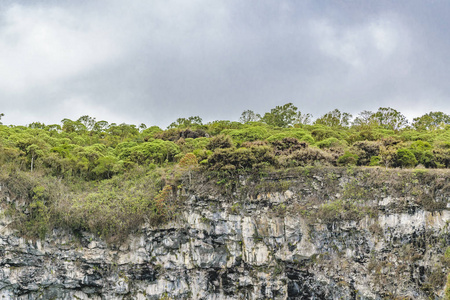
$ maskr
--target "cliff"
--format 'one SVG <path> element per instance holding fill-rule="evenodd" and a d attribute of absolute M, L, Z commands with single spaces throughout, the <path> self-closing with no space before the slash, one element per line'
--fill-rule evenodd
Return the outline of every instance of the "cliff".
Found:
<path fill-rule="evenodd" d="M 272 174 L 261 174 L 257 176 L 232 176 L 220 178 L 195 173 L 190 182 L 177 189 L 176 201 L 184 201 L 183 209 L 171 223 L 156 226 L 144 225 L 119 245 L 109 244 L 94 235 L 83 232 L 76 234 L 63 229 L 55 229 L 42 240 L 28 240 L 17 235 L 3 206 L 0 221 L 0 299 L 436 299 L 443 298 L 447 275 L 450 269 L 450 237 L 448 225 L 450 221 L 450 171 L 318 168 L 307 168 Z M 1 188 L 2 203 L 20 202 L 6 185 Z"/>

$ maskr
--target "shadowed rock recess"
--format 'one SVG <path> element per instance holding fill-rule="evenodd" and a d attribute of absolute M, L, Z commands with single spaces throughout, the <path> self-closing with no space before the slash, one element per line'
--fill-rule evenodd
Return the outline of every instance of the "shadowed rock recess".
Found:
<path fill-rule="evenodd" d="M 17 235 L 9 225 L 11 221 L 3 210 L 0 219 L 0 299 L 444 299 L 447 278 L 450 268 L 449 228 L 450 214 L 450 172 L 445 170 L 398 170 L 342 168 L 306 168 L 269 174 L 217 176 L 194 173 L 190 183 L 174 189 L 174 196 L 185 204 L 173 222 L 157 226 L 143 225 L 121 245 L 110 245 L 93 235 L 85 233 L 74 234 L 62 229 L 55 229 L 43 240 L 27 240 Z M 15 201 L 7 186 L 1 186 L 2 201 Z"/>

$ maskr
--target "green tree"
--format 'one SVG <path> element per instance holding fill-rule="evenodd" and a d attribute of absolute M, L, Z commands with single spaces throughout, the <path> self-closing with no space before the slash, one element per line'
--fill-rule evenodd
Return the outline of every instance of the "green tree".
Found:
<path fill-rule="evenodd" d="M 251 122 L 256 122 L 260 120 L 261 119 L 261 115 L 253 113 L 255 112 L 251 110 L 245 110 L 241 115 L 239 121 L 244 124 Z"/>
<path fill-rule="evenodd" d="M 196 156 L 192 153 L 187 153 L 180 161 L 178 164 L 178 168 L 181 173 L 183 173 L 187 172 L 189 177 L 189 182 L 190 184 L 192 179 L 191 172 L 191 171 L 196 169 L 198 166 L 198 161 Z"/>
<path fill-rule="evenodd" d="M 45 129 L 47 126 L 43 123 L 38 122 L 34 122 L 28 125 L 28 127 L 32 129 Z"/>
<path fill-rule="evenodd" d="M 362 129 L 366 129 L 376 125 L 375 122 L 372 117 L 374 113 L 372 111 L 364 110 L 356 117 L 352 124 L 354 126 L 358 127 Z"/>
<path fill-rule="evenodd" d="M 61 121 L 62 125 L 63 123 L 62 130 L 65 132 L 71 133 L 74 132 L 80 133 L 84 131 L 86 131 L 86 126 L 81 123 L 82 122 L 76 121 L 74 121 L 66 118 Z"/>
<path fill-rule="evenodd" d="M 397 150 L 397 164 L 402 167 L 413 167 L 418 164 L 417 160 L 414 155 L 410 150 L 405 148 L 402 148 Z"/>
<path fill-rule="evenodd" d="M 114 156 L 110 155 L 106 156 L 104 156 L 99 158 L 97 161 L 97 165 L 92 171 L 98 176 L 104 178 L 111 178 L 113 174 L 114 174 L 118 173 L 121 169 L 122 166 L 120 161 Z"/>
<path fill-rule="evenodd" d="M 168 129 L 175 128 L 184 128 L 197 127 L 201 127 L 203 126 L 202 119 L 198 116 L 192 116 L 188 118 L 178 118 L 175 122 L 171 123 L 168 127 Z"/>
<path fill-rule="evenodd" d="M 41 150 L 39 146 L 35 144 L 32 144 L 26 148 L 26 152 L 30 158 L 30 171 L 33 172 L 34 168 L 35 161 L 37 157 L 42 156 L 44 152 Z"/>
<path fill-rule="evenodd" d="M 404 128 L 408 123 L 408 122 L 405 116 L 396 110 L 392 108 L 388 107 L 389 108 L 380 107 L 377 112 L 372 115 L 371 118 L 381 127 L 392 130 L 398 130 Z"/>
<path fill-rule="evenodd" d="M 91 131 L 96 123 L 96 119 L 91 117 L 87 115 L 83 115 L 85 116 L 82 116 L 76 121 L 84 125 L 87 130 L 90 131 Z"/>
<path fill-rule="evenodd" d="M 414 118 L 413 121 L 412 126 L 417 130 L 422 130 L 420 131 L 427 130 L 442 129 L 446 125 L 450 124 L 450 116 L 442 112 L 430 112 L 420 117 Z"/>
<path fill-rule="evenodd" d="M 108 126 L 108 122 L 103 120 L 101 121 L 95 122 L 95 124 L 93 125 L 91 130 L 94 132 L 99 133 L 105 132 L 107 130 Z"/>
<path fill-rule="evenodd" d="M 61 127 L 59 124 L 50 124 L 52 125 L 47 125 L 45 129 L 48 131 L 53 132 L 51 131 L 56 132 L 60 132 L 62 128 Z"/>
<path fill-rule="evenodd" d="M 110 124 L 107 130 L 107 132 L 111 135 L 119 137 L 120 141 L 122 142 L 128 138 L 139 135 L 139 131 L 136 127 L 136 125 L 133 125 L 122 123 L 119 125 L 115 124 L 117 123 L 114 123 Z"/>
<path fill-rule="evenodd" d="M 303 115 L 298 109 L 298 108 L 291 103 L 287 103 L 282 106 L 277 106 L 269 112 L 265 113 L 261 120 L 263 122 L 269 125 L 279 127 L 285 128 L 290 127 L 296 124 L 309 124 L 311 116 L 310 114 Z"/>
<path fill-rule="evenodd" d="M 321 124 L 330 127 L 348 127 L 350 123 L 350 119 L 352 118 L 352 115 L 348 113 L 343 112 L 343 113 L 338 110 L 339 109 L 334 109 L 336 110 L 331 111 L 319 118 L 313 123 L 316 124 Z"/>
<path fill-rule="evenodd" d="M 408 124 L 406 117 L 398 111 L 392 108 L 380 107 L 377 112 L 365 111 L 361 112 L 358 117 L 354 119 L 353 125 L 357 127 L 364 128 L 371 128 L 375 126 L 390 130 L 394 130 L 396 131 L 406 127 Z"/>

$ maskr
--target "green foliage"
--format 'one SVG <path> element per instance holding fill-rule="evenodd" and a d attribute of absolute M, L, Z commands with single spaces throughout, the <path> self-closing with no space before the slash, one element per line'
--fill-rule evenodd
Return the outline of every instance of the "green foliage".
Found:
<path fill-rule="evenodd" d="M 303 130 L 305 129 L 297 128 L 290 128 L 286 129 L 281 132 L 276 133 L 270 136 L 266 139 L 269 142 L 277 141 L 282 140 L 286 138 L 293 138 L 310 143 L 314 143 L 314 140 L 308 131 Z"/>
<path fill-rule="evenodd" d="M 140 144 L 129 149 L 129 156 L 124 158 L 139 164 L 152 163 L 162 164 L 165 162 L 169 162 L 173 161 L 175 157 L 180 151 L 179 146 L 174 143 L 170 141 L 165 141 L 156 139 L 151 141 Z"/>
<path fill-rule="evenodd" d="M 157 126 L 152 126 L 150 127 L 145 129 L 141 132 L 141 136 L 143 137 L 145 141 L 147 141 L 152 138 L 155 138 L 155 136 L 158 132 L 159 133 L 163 132 L 163 130 Z"/>
<path fill-rule="evenodd" d="M 402 148 L 397 150 L 397 164 L 401 167 L 414 167 L 418 162 L 411 150 L 404 148 Z"/>
<path fill-rule="evenodd" d="M 243 112 L 241 123 L 222 120 L 203 125 L 199 117 L 180 118 L 166 130 L 153 126 L 108 123 L 89 116 L 83 116 L 75 120 L 63 119 L 60 124 L 46 125 L 35 121 L 27 126 L 0 126 L 0 170 L 6 184 L 16 186 L 11 195 L 26 200 L 23 205 L 11 206 L 8 210 L 14 217 L 13 227 L 25 236 L 42 237 L 54 226 L 64 226 L 76 230 L 87 230 L 105 236 L 124 235 L 145 220 L 164 222 L 173 217 L 178 204 L 174 195 L 180 194 L 175 187 L 197 172 L 213 170 L 224 174 L 249 173 L 258 174 L 293 167 L 304 167 L 301 172 L 309 172 L 313 167 L 347 165 L 397 167 L 410 168 L 420 164 L 427 168 L 450 168 L 450 126 L 444 113 L 430 113 L 414 121 L 412 128 L 405 128 L 406 123 L 402 114 L 390 108 L 380 108 L 376 113 L 365 111 L 357 117 L 352 127 L 348 127 L 350 115 L 336 110 L 329 112 L 310 125 L 310 115 L 300 113 L 292 102 L 275 108 L 261 117 L 250 110 Z M 353 210 L 356 204 L 335 202 L 324 207 L 321 212 L 329 219 L 342 217 L 341 208 Z M 431 203 L 425 194 L 420 197 L 421 204 L 441 208 L 442 203 Z M 228 188 L 234 184 L 227 180 Z"/>
<path fill-rule="evenodd" d="M 417 118 L 414 118 L 413 121 L 412 126 L 417 130 L 423 131 L 424 130 L 430 130 L 441 129 L 450 124 L 450 116 L 442 112 L 431 112 Z"/>
<path fill-rule="evenodd" d="M 357 142 L 353 144 L 351 152 L 356 154 L 358 157 L 358 165 L 368 165 L 371 161 L 372 157 L 377 156 L 380 154 L 380 148 L 382 147 L 382 143 L 378 141 L 360 141 L 362 142 Z"/>
<path fill-rule="evenodd" d="M 316 166 L 325 165 L 334 165 L 336 158 L 333 154 L 329 153 L 317 148 L 313 148 L 306 147 L 295 151 L 291 153 L 286 155 L 281 155 L 278 159 L 279 164 L 284 167 L 310 166 L 312 165 Z"/>
<path fill-rule="evenodd" d="M 319 124 L 324 125 L 330 127 L 348 127 L 350 124 L 350 120 L 352 117 L 352 115 L 348 113 L 342 113 L 337 109 L 336 109 L 319 118 L 313 123 L 315 124 Z"/>
<path fill-rule="evenodd" d="M 346 220 L 359 220 L 362 216 L 362 212 L 354 203 L 350 201 L 345 201 L 340 199 L 327 203 L 323 204 L 315 214 L 315 216 L 319 218 L 324 222 L 328 223 L 332 222 L 336 222 Z"/>
<path fill-rule="evenodd" d="M 298 108 L 291 103 L 287 103 L 282 106 L 277 106 L 269 112 L 265 113 L 263 117 L 261 118 L 261 122 L 268 124 L 268 125 L 285 128 L 292 126 L 295 124 L 309 124 L 311 116 L 310 114 L 303 115 L 298 109 Z"/>
<path fill-rule="evenodd" d="M 223 130 L 222 133 L 223 134 L 231 136 L 234 141 L 238 143 L 241 143 L 247 141 L 265 140 L 266 138 L 270 136 L 270 132 L 268 128 L 262 124 L 261 125 L 257 124 L 240 129 L 232 130 Z"/>
<path fill-rule="evenodd" d="M 221 148 L 233 148 L 234 146 L 232 139 L 227 135 L 225 135 L 221 134 L 223 135 L 218 135 L 210 139 L 208 145 L 207 143 L 206 147 L 208 150 L 213 150 Z"/>
<path fill-rule="evenodd" d="M 217 148 L 208 159 L 208 165 L 211 170 L 246 170 L 257 169 L 269 165 L 274 165 L 276 162 L 272 149 L 268 146 L 255 145 L 248 147 L 244 147 L 236 149 L 232 148 Z"/>
<path fill-rule="evenodd" d="M 338 164 L 341 165 L 356 165 L 358 161 L 359 157 L 358 155 L 349 152 L 345 152 L 344 155 L 340 156 L 337 161 Z"/>
<path fill-rule="evenodd" d="M 252 122 L 256 122 L 260 121 L 261 117 L 259 114 L 255 114 L 252 110 L 245 110 L 241 115 L 240 119 L 239 121 L 244 124 L 245 124 Z"/>
<path fill-rule="evenodd" d="M 156 220 L 160 221 L 162 211 L 156 211 L 152 210 L 157 192 L 156 181 L 151 177 L 141 175 L 141 178 L 136 177 L 132 180 L 122 177 L 102 181 L 95 189 L 89 188 L 83 193 L 75 195 L 72 199 L 67 199 L 58 204 L 55 209 L 58 210 L 61 216 L 61 223 L 71 228 L 78 229 L 87 230 L 105 238 L 113 240 L 124 238 L 130 232 L 134 230 L 147 218 L 152 217 L 152 220 Z"/>
<path fill-rule="evenodd" d="M 315 144 L 316 146 L 322 149 L 327 148 L 341 148 L 345 147 L 347 143 L 345 141 L 340 140 L 335 137 L 331 137 L 320 141 Z"/>
<path fill-rule="evenodd" d="M 239 129 L 243 128 L 243 124 L 242 124 L 238 122 L 234 122 L 226 120 L 216 120 L 218 121 L 214 121 L 207 124 L 207 132 L 211 135 L 215 135 L 220 134 L 223 130 L 230 129 Z"/>
<path fill-rule="evenodd" d="M 122 162 L 118 160 L 115 156 L 109 155 L 108 156 L 104 156 L 99 158 L 96 163 L 96 167 L 92 170 L 94 174 L 96 174 L 98 178 L 110 178 L 115 174 L 119 173 L 122 169 Z"/>
<path fill-rule="evenodd" d="M 433 166 L 435 164 L 434 161 L 434 156 L 432 152 L 431 151 L 432 147 L 430 143 L 423 141 L 419 140 L 412 143 L 411 144 L 409 148 L 414 155 L 418 163 L 419 163 L 427 167 Z"/>
<path fill-rule="evenodd" d="M 386 129 L 394 130 L 398 130 L 404 127 L 408 124 L 408 122 L 405 116 L 396 110 L 392 108 L 388 108 L 380 107 L 377 112 L 372 115 L 371 118 L 380 126 Z"/>
<path fill-rule="evenodd" d="M 381 164 L 381 157 L 379 156 L 372 156 L 370 159 L 369 167 L 370 166 L 380 166 Z"/>
<path fill-rule="evenodd" d="M 330 138 L 335 137 L 333 138 L 342 139 L 343 135 L 342 131 L 322 125 L 318 124 L 310 128 L 311 130 L 311 134 L 316 141 L 321 141 Z"/>
<path fill-rule="evenodd" d="M 171 123 L 168 127 L 168 129 L 173 128 L 195 128 L 202 127 L 202 119 L 198 116 L 192 116 L 188 118 L 178 118 L 175 122 Z"/>
<path fill-rule="evenodd" d="M 444 297 L 446 297 L 443 299 L 447 300 L 450 300 L 450 272 L 447 276 L 447 279 L 446 284 Z"/>
<path fill-rule="evenodd" d="M 208 136 L 207 135 L 206 131 L 202 129 L 192 129 L 188 128 L 184 129 L 177 128 L 173 128 L 165 131 L 162 131 L 158 133 L 154 134 L 155 138 L 169 141 L 173 141 L 175 142 L 181 139 L 193 138 L 194 139 L 204 137 Z"/>
<path fill-rule="evenodd" d="M 380 107 L 377 112 L 374 113 L 370 111 L 364 111 L 357 117 L 353 123 L 353 125 L 362 128 L 372 128 L 376 126 L 387 129 L 396 131 L 401 129 L 405 127 L 408 123 L 406 117 L 398 111 L 392 108 Z"/>

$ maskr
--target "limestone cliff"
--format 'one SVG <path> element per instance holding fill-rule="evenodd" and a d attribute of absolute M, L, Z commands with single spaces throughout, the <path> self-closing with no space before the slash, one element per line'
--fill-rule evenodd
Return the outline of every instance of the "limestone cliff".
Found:
<path fill-rule="evenodd" d="M 450 174 L 446 171 L 411 171 L 368 169 L 331 169 L 308 169 L 255 177 L 241 176 L 220 180 L 194 176 L 191 183 L 179 189 L 177 197 L 185 202 L 184 209 L 173 222 L 155 227 L 146 224 L 120 245 L 108 244 L 91 234 L 83 233 L 76 235 L 61 229 L 55 230 L 43 240 L 32 241 L 19 237 L 9 225 L 11 221 L 4 213 L 0 219 L 0 299 L 438 299 L 444 296 L 445 281 L 450 268 L 450 258 L 444 255 L 450 241 L 448 224 L 450 220 Z M 4 202 L 16 201 L 6 186 L 2 186 L 1 196 Z"/>

